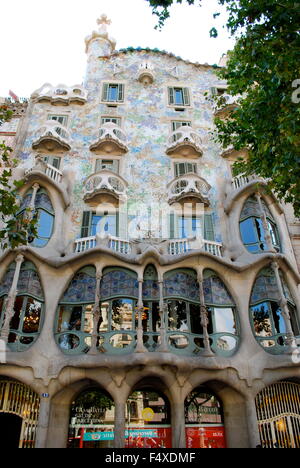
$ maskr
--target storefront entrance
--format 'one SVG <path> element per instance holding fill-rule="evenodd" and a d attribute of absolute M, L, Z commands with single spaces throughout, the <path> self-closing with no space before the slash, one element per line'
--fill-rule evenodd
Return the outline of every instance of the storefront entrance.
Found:
<path fill-rule="evenodd" d="M 264 389 L 256 398 L 256 406 L 261 439 L 261 444 L 263 448 L 300 448 L 300 385 L 292 382 L 278 382 Z"/>
<path fill-rule="evenodd" d="M 185 402 L 186 441 L 186 448 L 226 448 L 225 433 L 223 418 L 223 413 L 221 403 L 211 391 L 204 387 L 200 387 L 189 394 Z"/>
<path fill-rule="evenodd" d="M 172 438 L 171 419 L 169 402 L 164 395 L 151 389 L 138 390 L 131 394 L 127 402 L 126 417 L 125 448 L 144 448 L 148 449 L 152 448 L 156 449 L 163 448 L 172 448 Z"/>
<path fill-rule="evenodd" d="M 68 448 L 114 448 L 114 430 L 115 408 L 114 402 L 108 394 L 98 388 L 90 388 L 79 395 L 72 404 L 69 429 Z"/>

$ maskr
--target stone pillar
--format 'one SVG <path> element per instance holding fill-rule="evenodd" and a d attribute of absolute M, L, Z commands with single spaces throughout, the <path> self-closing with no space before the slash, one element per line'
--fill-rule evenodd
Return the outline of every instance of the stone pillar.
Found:
<path fill-rule="evenodd" d="M 256 193 L 255 195 L 260 208 L 261 215 L 260 215 L 262 222 L 264 230 L 265 237 L 268 249 L 271 252 L 276 253 L 276 251 L 273 245 L 270 231 L 266 215 L 262 202 L 261 195 L 260 193 Z"/>
<path fill-rule="evenodd" d="M 143 280 L 139 278 L 139 294 L 137 310 L 138 312 L 138 317 L 137 338 L 137 345 L 135 351 L 137 353 L 142 353 L 147 352 L 147 350 L 144 345 L 143 340 L 143 332 L 142 319 L 142 315 L 144 311 L 143 298 Z"/>
<path fill-rule="evenodd" d="M 125 425 L 126 427 L 125 414 L 126 403 L 123 399 L 119 399 L 115 400 L 115 429 L 114 431 L 115 435 L 114 444 L 114 448 L 118 448 L 119 449 L 124 448 L 125 444 Z"/>
<path fill-rule="evenodd" d="M 99 321 L 101 315 L 100 308 L 100 302 L 101 298 L 100 295 L 100 291 L 102 275 L 102 270 L 98 269 L 96 275 L 96 282 L 95 299 L 95 303 L 93 309 L 93 325 L 92 340 L 91 347 L 88 354 L 95 355 L 99 354 L 98 353 L 97 345 L 98 337 L 98 333 L 97 329 Z"/>
<path fill-rule="evenodd" d="M 172 404 L 172 445 L 174 449 L 182 449 L 186 448 L 186 444 L 185 421 L 185 414 L 184 401 L 177 401 Z"/>
<path fill-rule="evenodd" d="M 164 303 L 163 290 L 163 280 L 159 280 L 159 290 L 160 292 L 159 309 L 161 321 L 160 332 L 160 337 L 161 343 L 157 351 L 160 352 L 169 352 L 168 344 L 167 339 L 167 326 L 166 322 L 168 315 L 168 305 Z"/>
<path fill-rule="evenodd" d="M 208 326 L 209 322 L 208 313 L 205 302 L 204 290 L 203 285 L 203 274 L 202 270 L 198 270 L 199 296 L 200 294 L 200 309 L 201 325 L 203 329 L 204 347 L 204 351 L 201 356 L 210 357 L 214 357 L 214 354 L 211 349 L 209 336 L 208 331 Z"/>
<path fill-rule="evenodd" d="M 14 306 L 17 294 L 17 286 L 20 274 L 21 267 L 24 260 L 24 256 L 20 254 L 16 256 L 16 266 L 14 274 L 13 282 L 5 303 L 5 317 L 1 332 L 0 339 L 7 344 L 10 331 L 10 322 L 14 315 Z"/>
<path fill-rule="evenodd" d="M 30 205 L 31 212 L 35 210 L 35 205 L 36 197 L 37 193 L 40 188 L 40 185 L 37 183 L 35 183 L 32 187 L 33 191 L 31 200 Z"/>
<path fill-rule="evenodd" d="M 256 448 L 261 443 L 258 423 L 257 416 L 256 406 L 255 402 L 255 398 L 251 395 L 248 395 L 245 402 L 246 407 L 247 423 L 248 428 L 249 444 L 250 448 Z"/>
<path fill-rule="evenodd" d="M 283 317 L 285 321 L 286 328 L 287 334 L 286 342 L 287 348 L 286 354 L 291 354 L 297 349 L 296 342 L 291 322 L 289 309 L 287 300 L 285 296 L 279 272 L 279 264 L 275 261 L 271 263 L 271 267 L 275 275 L 277 283 L 278 291 L 279 291 L 280 299 L 279 303 L 281 308 Z"/>
<path fill-rule="evenodd" d="M 50 398 L 45 398 L 41 398 L 39 413 L 39 418 L 37 427 L 36 440 L 35 448 L 39 449 L 46 448 L 49 423 L 50 415 L 50 406 L 51 402 Z"/>

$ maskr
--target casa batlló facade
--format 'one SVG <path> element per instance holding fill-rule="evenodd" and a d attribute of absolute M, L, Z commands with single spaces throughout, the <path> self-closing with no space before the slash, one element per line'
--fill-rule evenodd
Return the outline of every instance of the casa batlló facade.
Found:
<path fill-rule="evenodd" d="M 32 94 L 15 139 L 15 156 L 19 162 L 13 176 L 25 182 L 20 192 L 20 216 L 35 216 L 38 221 L 38 236 L 17 252 L 9 250 L 1 251 L 0 278 L 0 319 L 1 341 L 0 388 L 0 421 L 9 445 L 25 448 L 108 447 L 195 448 L 300 447 L 300 368 L 299 224 L 290 206 L 282 206 L 268 190 L 268 181 L 255 177 L 232 177 L 232 164 L 242 153 L 220 148 L 213 138 L 214 117 L 228 118 L 228 111 L 239 104 L 226 91 L 226 84 L 216 76 L 216 67 L 191 63 L 164 51 L 139 48 L 118 50 L 108 31 L 110 22 L 104 14 L 98 21 L 99 29 L 86 39 L 87 69 L 84 85 L 71 86 L 46 84 Z M 211 98 L 216 94 L 224 96 L 224 106 L 218 107 Z"/>

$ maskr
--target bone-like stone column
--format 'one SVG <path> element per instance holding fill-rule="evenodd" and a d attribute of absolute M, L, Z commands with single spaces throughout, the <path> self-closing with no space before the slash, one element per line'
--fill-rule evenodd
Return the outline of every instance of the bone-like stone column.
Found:
<path fill-rule="evenodd" d="M 143 332 L 142 319 L 142 315 L 144 311 L 143 298 L 143 280 L 141 279 L 140 278 L 138 282 L 139 286 L 139 295 L 137 308 L 138 312 L 138 317 L 137 338 L 137 345 L 135 351 L 137 353 L 143 353 L 147 352 L 147 350 L 143 342 Z"/>
<path fill-rule="evenodd" d="M 35 183 L 32 187 L 33 191 L 30 204 L 30 208 L 33 212 L 35 209 L 35 204 L 37 193 L 40 188 L 40 185 L 37 183 Z"/>
<path fill-rule="evenodd" d="M 46 448 L 47 442 L 48 429 L 50 416 L 50 408 L 51 402 L 50 398 L 46 398 L 42 397 L 41 399 L 39 413 L 39 418 L 37 427 L 36 438 L 35 448 L 38 449 Z"/>
<path fill-rule="evenodd" d="M 214 354 L 211 349 L 208 328 L 209 321 L 207 308 L 205 302 L 205 298 L 203 284 L 203 271 L 198 269 L 199 296 L 200 294 L 200 309 L 201 325 L 203 329 L 204 345 L 204 351 L 201 356 L 210 357 L 214 357 Z"/>
<path fill-rule="evenodd" d="M 2 328 L 0 337 L 3 342 L 7 343 L 10 331 L 10 322 L 14 315 L 14 306 L 17 294 L 17 286 L 20 274 L 21 267 L 24 260 L 24 256 L 20 254 L 16 256 L 16 266 L 14 274 L 13 282 L 5 303 L 5 319 Z"/>
<path fill-rule="evenodd" d="M 168 314 L 168 305 L 164 303 L 163 290 L 163 281 L 162 278 L 159 282 L 160 299 L 159 302 L 159 311 L 161 320 L 160 333 L 160 337 L 161 343 L 158 349 L 158 352 L 169 352 L 169 350 L 167 340 L 167 327 L 166 322 Z"/>
<path fill-rule="evenodd" d="M 273 245 L 272 240 L 272 239 L 268 223 L 266 214 L 264 209 L 263 206 L 261 194 L 257 192 L 255 195 L 260 208 L 260 215 L 262 222 L 264 230 L 265 237 L 268 249 L 271 252 L 276 253 L 276 251 Z"/>
<path fill-rule="evenodd" d="M 93 309 L 93 327 L 92 338 L 91 347 L 88 354 L 93 355 L 97 355 L 99 352 L 97 348 L 98 335 L 97 328 L 100 318 L 101 313 L 100 311 L 100 307 L 101 293 L 100 293 L 102 274 L 102 269 L 98 269 L 96 273 L 96 280 L 95 299 L 95 303 Z"/>
<path fill-rule="evenodd" d="M 247 396 L 245 403 L 246 407 L 247 422 L 249 442 L 250 448 L 256 448 L 261 443 L 258 423 L 257 416 L 256 406 L 255 402 L 255 398 L 251 395 Z"/>
<path fill-rule="evenodd" d="M 287 334 L 286 343 L 287 347 L 286 354 L 292 354 L 297 349 L 296 342 L 294 334 L 292 327 L 289 309 L 287 300 L 285 296 L 279 272 L 279 264 L 275 261 L 271 263 L 271 267 L 275 275 L 278 289 L 280 297 L 280 302 L 279 302 L 282 312 L 286 327 L 286 336 Z"/>
<path fill-rule="evenodd" d="M 115 433 L 114 440 L 114 447 L 119 449 L 124 448 L 125 444 L 125 428 L 126 424 L 125 415 L 125 411 L 126 403 L 123 398 L 120 398 L 115 400 L 115 424 L 114 435 Z"/>

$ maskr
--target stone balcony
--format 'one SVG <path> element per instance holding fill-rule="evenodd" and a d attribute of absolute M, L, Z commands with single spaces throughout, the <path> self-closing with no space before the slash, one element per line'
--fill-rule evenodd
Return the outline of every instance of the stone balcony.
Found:
<path fill-rule="evenodd" d="M 115 173 L 108 170 L 103 170 L 93 174 L 87 178 L 84 184 L 83 193 L 85 202 L 96 204 L 101 203 L 107 203 L 118 204 L 119 201 L 125 201 L 128 184 L 122 177 Z"/>
<path fill-rule="evenodd" d="M 226 201 L 224 205 L 224 209 L 226 213 L 229 213 L 234 203 L 243 192 L 249 192 L 249 195 L 253 190 L 253 186 L 262 186 L 266 187 L 268 184 L 268 180 L 260 177 L 254 174 L 252 175 L 241 175 L 234 177 L 231 181 L 227 183 L 226 194 Z"/>
<path fill-rule="evenodd" d="M 168 191 L 168 200 L 169 204 L 173 204 L 179 202 L 183 202 L 198 201 L 205 204 L 207 206 L 209 205 L 208 194 L 211 188 L 211 186 L 203 179 L 197 175 L 193 173 L 189 173 L 173 180 L 167 187 Z"/>
<path fill-rule="evenodd" d="M 189 254 L 193 252 L 203 252 L 221 258 L 223 257 L 223 246 L 221 243 L 194 238 L 186 239 L 177 239 L 171 240 L 153 239 L 127 240 L 107 235 L 107 237 L 95 236 L 77 239 L 74 245 L 74 253 L 81 253 L 100 247 L 110 250 L 115 253 L 128 256 L 136 256 L 141 255 L 148 251 L 155 252 L 160 255 L 175 256 L 180 256 Z"/>
<path fill-rule="evenodd" d="M 238 99 L 242 96 L 234 96 L 227 94 L 223 94 L 223 95 L 219 97 L 217 101 L 215 101 L 213 106 L 214 110 L 214 113 L 215 117 L 219 117 L 220 118 L 226 115 L 238 107 Z"/>
<path fill-rule="evenodd" d="M 128 152 L 127 141 L 127 137 L 125 133 L 122 128 L 111 122 L 103 124 L 99 131 L 99 135 L 97 139 L 90 145 L 90 150 L 98 154 L 122 155 Z"/>
<path fill-rule="evenodd" d="M 31 147 L 35 150 L 42 151 L 44 150 L 52 152 L 55 151 L 63 152 L 71 150 L 71 136 L 68 130 L 63 125 L 56 121 L 52 120 L 47 120 L 37 131 L 34 137 L 34 140 Z"/>
<path fill-rule="evenodd" d="M 150 63 L 146 62 L 139 65 L 138 74 L 137 80 L 145 86 L 147 86 L 153 83 L 155 79 L 154 71 L 154 67 Z"/>
<path fill-rule="evenodd" d="M 170 135 L 168 140 L 168 144 L 166 152 L 169 156 L 176 158 L 200 158 L 203 154 L 202 141 L 200 136 L 192 127 L 188 126 L 181 126 Z"/>
<path fill-rule="evenodd" d="M 41 103 L 49 103 L 55 106 L 67 106 L 72 104 L 83 105 L 87 102 L 87 98 L 88 92 L 80 85 L 75 85 L 71 87 L 67 87 L 66 85 L 60 84 L 56 87 L 54 87 L 50 84 L 47 83 L 33 93 L 32 98 Z"/>
<path fill-rule="evenodd" d="M 41 179 L 49 183 L 55 187 L 63 198 L 64 203 L 66 208 L 70 203 L 70 199 L 68 189 L 69 184 L 67 179 L 61 171 L 49 164 L 44 161 L 41 157 L 37 157 L 34 165 L 29 169 L 25 170 L 24 176 L 25 182 L 39 182 Z"/>

